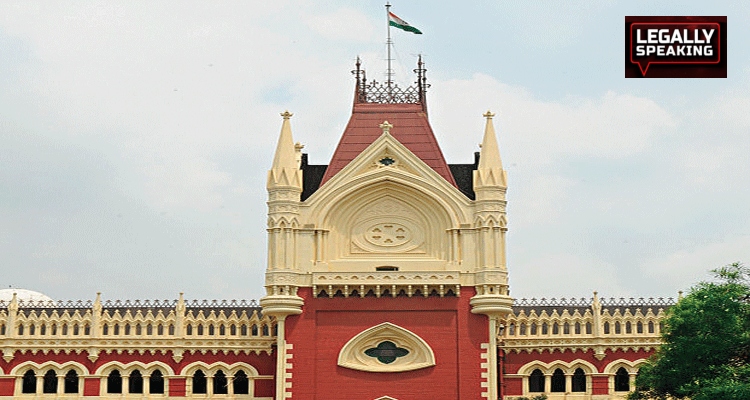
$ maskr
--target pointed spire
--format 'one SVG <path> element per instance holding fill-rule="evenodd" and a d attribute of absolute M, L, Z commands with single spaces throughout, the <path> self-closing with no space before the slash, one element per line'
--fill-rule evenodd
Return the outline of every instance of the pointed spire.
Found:
<path fill-rule="evenodd" d="M 283 118 L 282 126 L 272 166 L 273 169 L 280 168 L 295 168 L 296 164 L 296 156 L 295 143 L 293 142 L 290 120 L 293 114 L 288 111 L 288 110 L 280 114 Z"/>
<path fill-rule="evenodd" d="M 498 145 L 492 119 L 495 115 L 488 110 L 483 116 L 486 118 L 486 123 L 483 141 L 481 147 L 480 159 L 479 162 L 478 169 L 485 169 L 498 168 L 502 169 L 502 164 Z"/>

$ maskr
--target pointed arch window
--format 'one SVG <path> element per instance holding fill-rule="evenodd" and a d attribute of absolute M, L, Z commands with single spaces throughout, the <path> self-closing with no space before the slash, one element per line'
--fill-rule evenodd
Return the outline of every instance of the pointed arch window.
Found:
<path fill-rule="evenodd" d="M 164 380 L 162 372 L 157 369 L 151 372 L 149 379 L 149 392 L 152 394 L 164 394 Z"/>
<path fill-rule="evenodd" d="M 57 375 L 54 370 L 50 370 L 45 373 L 43 380 L 43 393 L 50 394 L 57 393 L 58 383 Z"/>
<path fill-rule="evenodd" d="M 566 378 L 564 373 L 561 368 L 557 368 L 553 373 L 551 380 L 551 392 L 566 392 Z"/>
<path fill-rule="evenodd" d="M 192 381 L 192 393 L 197 394 L 207 394 L 207 381 L 205 373 L 199 369 L 193 374 Z"/>
<path fill-rule="evenodd" d="M 71 370 L 67 372 L 64 378 L 64 393 L 79 393 L 79 377 L 76 371 L 71 369 Z"/>
<path fill-rule="evenodd" d="M 135 393 L 139 394 L 143 393 L 143 378 L 141 372 L 137 370 L 133 370 L 129 375 L 128 384 L 128 393 Z"/>
<path fill-rule="evenodd" d="M 624 367 L 620 367 L 617 371 L 614 378 L 614 383 L 615 391 L 629 391 L 630 389 L 629 378 L 629 374 Z"/>
<path fill-rule="evenodd" d="M 107 380 L 107 393 L 116 394 L 122 393 L 122 376 L 118 370 L 114 370 L 109 373 Z"/>
<path fill-rule="evenodd" d="M 249 381 L 247 375 L 244 371 L 240 370 L 234 374 L 233 384 L 234 394 L 249 394 Z"/>
<path fill-rule="evenodd" d="M 218 370 L 214 375 L 213 380 L 213 394 L 228 394 L 228 382 L 227 378 L 225 374 L 222 370 Z"/>
<path fill-rule="evenodd" d="M 572 392 L 586 392 L 586 378 L 585 373 L 582 368 L 577 368 L 574 373 L 572 377 Z"/>
<path fill-rule="evenodd" d="M 544 392 L 545 381 L 545 377 L 540 369 L 536 369 L 532 371 L 529 377 L 528 383 L 529 387 L 529 392 Z"/>
<path fill-rule="evenodd" d="M 27 394 L 36 393 L 36 385 L 37 381 L 35 372 L 30 369 L 23 375 L 22 382 L 22 393 Z"/>

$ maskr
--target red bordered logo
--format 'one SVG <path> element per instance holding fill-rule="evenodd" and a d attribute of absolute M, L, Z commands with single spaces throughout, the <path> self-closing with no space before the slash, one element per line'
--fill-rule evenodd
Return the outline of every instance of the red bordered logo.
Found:
<path fill-rule="evenodd" d="M 630 16 L 625 18 L 625 78 L 678 78 L 699 77 L 726 78 L 727 74 L 726 33 L 726 17 L 666 17 L 644 16 L 636 17 Z"/>

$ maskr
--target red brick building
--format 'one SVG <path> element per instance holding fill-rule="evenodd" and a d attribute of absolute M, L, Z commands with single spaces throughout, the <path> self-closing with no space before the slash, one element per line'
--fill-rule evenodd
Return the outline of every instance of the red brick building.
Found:
<path fill-rule="evenodd" d="M 291 114 L 285 111 L 274 161 L 268 173 L 268 239 L 267 294 L 258 302 L 190 302 L 183 300 L 160 302 L 54 302 L 31 292 L 6 291 L 0 312 L 0 397 L 29 398 L 113 398 L 360 399 L 512 399 L 545 393 L 550 399 L 621 399 L 631 388 L 639 366 L 659 344 L 660 321 L 670 301 L 598 299 L 580 300 L 514 300 L 509 296 L 505 253 L 507 176 L 502 164 L 491 113 L 485 113 L 486 130 L 475 134 L 483 145 L 470 164 L 447 164 L 426 115 L 426 73 L 420 60 L 415 86 L 404 88 L 368 81 L 358 62 L 355 72 L 356 83 L 352 115 L 329 164 L 312 166 L 292 137 Z"/>

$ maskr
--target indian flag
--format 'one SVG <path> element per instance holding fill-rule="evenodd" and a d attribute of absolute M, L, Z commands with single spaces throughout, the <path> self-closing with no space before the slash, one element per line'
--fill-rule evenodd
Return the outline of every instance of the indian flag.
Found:
<path fill-rule="evenodd" d="M 405 21 L 400 18 L 391 12 L 388 12 L 388 17 L 389 25 L 407 31 L 412 32 L 416 34 L 422 34 L 422 32 L 416 28 L 410 25 Z"/>

